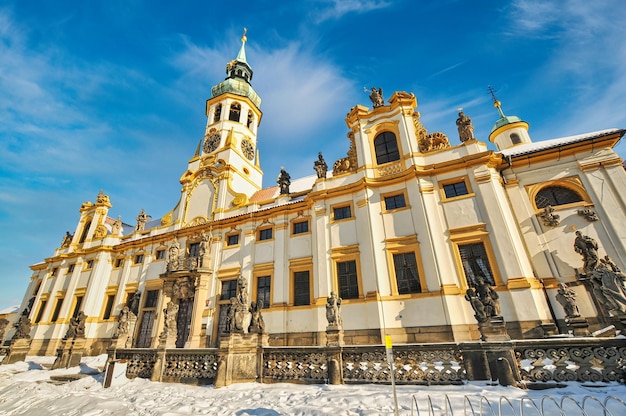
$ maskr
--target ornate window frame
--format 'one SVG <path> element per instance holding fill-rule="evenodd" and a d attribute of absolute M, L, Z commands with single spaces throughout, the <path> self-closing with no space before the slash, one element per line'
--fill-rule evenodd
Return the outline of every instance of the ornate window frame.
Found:
<path fill-rule="evenodd" d="M 469 287 L 461 257 L 459 247 L 466 244 L 482 243 L 485 249 L 490 267 L 497 287 L 505 287 L 500 272 L 496 256 L 490 241 L 489 234 L 486 230 L 486 223 L 480 223 L 472 226 L 458 228 L 449 230 L 450 238 L 453 248 L 454 259 L 456 266 L 459 279 L 460 287 L 464 293 Z"/>
<path fill-rule="evenodd" d="M 332 290 L 336 292 L 340 296 L 338 277 L 337 264 L 342 262 L 355 261 L 356 265 L 357 280 L 358 294 L 358 298 L 346 299 L 342 301 L 348 303 L 357 301 L 363 301 L 366 297 L 364 292 L 362 278 L 362 272 L 360 262 L 360 255 L 359 244 L 354 245 L 334 248 L 331 248 L 332 274 Z"/>
<path fill-rule="evenodd" d="M 568 177 L 540 182 L 526 186 L 526 190 L 532 206 L 535 211 L 535 214 L 538 215 L 544 211 L 544 208 L 538 208 L 535 200 L 537 195 L 541 190 L 552 187 L 563 187 L 571 190 L 579 195 L 582 200 L 572 203 L 560 205 L 556 205 L 552 207 L 556 210 L 566 209 L 576 207 L 594 205 L 586 190 L 581 180 L 577 175 Z"/>
<path fill-rule="evenodd" d="M 224 248 L 226 249 L 235 248 L 241 246 L 241 231 L 239 230 L 233 230 L 231 231 L 226 233 L 224 239 Z M 237 236 L 237 243 L 235 244 L 229 244 L 230 242 L 230 237 L 235 237 L 233 236 Z"/>
<path fill-rule="evenodd" d="M 354 220 L 355 218 L 354 204 L 352 200 L 346 201 L 340 203 L 334 204 L 330 206 L 331 218 L 331 223 L 335 223 Z M 335 210 L 343 208 L 348 206 L 350 209 L 350 217 L 347 217 L 339 219 L 335 219 Z"/>
<path fill-rule="evenodd" d="M 368 139 L 373 166 L 377 167 L 386 165 L 392 163 L 396 163 L 401 162 L 404 158 L 404 150 L 400 138 L 401 137 L 398 126 L 399 122 L 397 121 L 387 121 L 378 124 L 367 130 Z M 382 163 L 378 163 L 378 160 L 375 145 L 375 139 L 385 132 L 389 132 L 395 135 L 397 148 L 398 148 L 398 159 Z"/>
<path fill-rule="evenodd" d="M 468 175 L 451 178 L 438 181 L 441 199 L 443 202 L 454 201 L 474 197 L 475 194 L 472 188 Z M 459 195 L 451 197 L 447 197 L 444 188 L 445 186 L 454 184 L 464 182 L 467 190 L 466 194 Z"/>
<path fill-rule="evenodd" d="M 386 239 L 385 243 L 387 262 L 387 266 L 390 283 L 391 295 L 394 297 L 407 298 L 416 297 L 428 291 L 423 264 L 420 253 L 420 247 L 417 239 L 417 235 L 403 237 Z M 393 254 L 403 254 L 409 252 L 414 252 L 416 261 L 418 276 L 420 284 L 420 292 L 405 294 L 399 294 Z"/>
<path fill-rule="evenodd" d="M 292 237 L 299 236 L 309 235 L 312 233 L 311 228 L 311 217 L 309 216 L 303 216 L 301 215 L 294 218 L 290 221 L 290 234 Z M 307 230 L 308 231 L 304 232 L 295 233 L 295 224 L 303 223 L 306 222 L 307 224 Z"/>

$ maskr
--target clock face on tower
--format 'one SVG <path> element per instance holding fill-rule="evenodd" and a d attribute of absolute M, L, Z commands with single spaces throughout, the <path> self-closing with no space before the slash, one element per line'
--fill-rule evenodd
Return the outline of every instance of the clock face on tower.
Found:
<path fill-rule="evenodd" d="M 243 153 L 247 158 L 248 160 L 252 161 L 254 158 L 254 145 L 249 139 L 245 138 L 241 141 L 241 149 Z"/>
<path fill-rule="evenodd" d="M 221 140 L 221 136 L 217 133 L 215 133 L 205 137 L 204 145 L 203 149 L 205 154 L 206 153 L 210 153 L 216 150 L 219 145 Z"/>

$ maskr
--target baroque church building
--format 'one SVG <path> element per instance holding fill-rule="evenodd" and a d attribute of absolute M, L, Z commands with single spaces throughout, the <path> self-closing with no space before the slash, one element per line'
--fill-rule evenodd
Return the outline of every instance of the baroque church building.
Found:
<path fill-rule="evenodd" d="M 332 291 L 341 299 L 341 321 L 344 345 L 381 344 L 386 334 L 396 343 L 458 342 L 489 338 L 481 329 L 485 314 L 498 317 L 506 333 L 513 339 L 538 338 L 573 331 L 570 317 L 585 321 L 583 332 L 588 333 L 621 322 L 626 306 L 593 272 L 600 267 L 613 266 L 613 276 L 626 268 L 626 174 L 620 157 L 612 150 L 626 130 L 611 129 L 533 143 L 526 122 L 515 116 L 506 116 L 494 96 L 499 116 L 488 138 L 497 148 L 496 152 L 474 136 L 470 119 L 460 112 L 458 121 L 460 144 L 453 145 L 443 133 L 429 133 L 421 123 L 415 95 L 397 91 L 384 101 L 382 92 L 372 88 L 371 107 L 356 105 L 347 114 L 347 157 L 327 164 L 321 154 L 311 156 L 317 175 L 292 180 L 283 169 L 276 186 L 264 189 L 256 142 L 261 118 L 261 99 L 252 87 L 253 72 L 245 56 L 245 35 L 238 56 L 226 65 L 227 79 L 213 87 L 206 105 L 207 122 L 204 137 L 180 178 L 181 198 L 172 210 L 156 220 L 141 211 L 135 225 L 124 224 L 110 212 L 114 202 L 101 191 L 93 202 L 83 202 L 74 234 L 68 232 L 60 247 L 43 262 L 31 266 L 33 273 L 20 310 L 30 322 L 30 354 L 54 355 L 73 322 L 81 316 L 87 352 L 102 354 L 121 330 L 129 332 L 127 347 L 156 348 L 165 329 L 175 330 L 171 348 L 215 348 L 233 321 L 229 314 L 231 299 L 241 296 L 261 309 L 269 346 L 326 345 L 326 303 Z M 475 302 L 486 289 L 497 303 L 493 310 Z M 7 341 L 21 328 L 8 326 L 4 337 Z"/>

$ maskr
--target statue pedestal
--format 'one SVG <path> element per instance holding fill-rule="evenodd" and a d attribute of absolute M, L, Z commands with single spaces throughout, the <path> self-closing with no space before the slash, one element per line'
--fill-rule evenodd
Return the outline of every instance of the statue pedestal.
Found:
<path fill-rule="evenodd" d="M 326 347 L 336 347 L 343 346 L 344 342 L 343 338 L 344 332 L 340 326 L 336 325 L 329 325 L 326 330 Z"/>
<path fill-rule="evenodd" d="M 177 334 L 172 334 L 162 333 L 159 337 L 159 342 L 158 347 L 159 349 L 163 349 L 176 348 Z"/>
<path fill-rule="evenodd" d="M 31 339 L 18 339 L 11 342 L 6 356 L 2 362 L 2 364 L 12 364 L 21 361 L 25 361 L 26 356 L 30 349 Z"/>
<path fill-rule="evenodd" d="M 487 321 L 483 323 L 479 323 L 478 326 L 483 341 L 491 342 L 495 342 L 510 341 L 511 339 L 506 330 L 506 323 L 502 317 L 493 317 Z"/>
<path fill-rule="evenodd" d="M 66 368 L 73 367 L 79 365 L 83 355 L 85 343 L 85 338 L 72 338 L 63 340 L 62 347 L 57 350 L 57 357 L 51 369 Z"/>
<path fill-rule="evenodd" d="M 232 333 L 228 336 L 220 337 L 220 343 L 217 373 L 214 385 L 217 388 L 229 385 L 233 383 L 255 382 L 262 372 L 262 352 L 261 345 L 267 345 L 267 334 L 250 334 Z"/>
<path fill-rule="evenodd" d="M 622 331 L 626 330 L 626 314 L 620 312 L 617 316 L 614 316 L 609 319 L 611 324 L 615 326 L 618 329 Z"/>
<path fill-rule="evenodd" d="M 576 317 L 566 318 L 565 320 L 567 328 L 574 336 L 581 337 L 586 337 L 591 335 L 588 329 L 589 324 L 586 318 L 580 316 Z"/>

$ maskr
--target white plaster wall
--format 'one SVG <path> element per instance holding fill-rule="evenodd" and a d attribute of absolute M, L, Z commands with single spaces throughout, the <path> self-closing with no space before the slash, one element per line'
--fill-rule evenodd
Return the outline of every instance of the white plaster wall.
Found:
<path fill-rule="evenodd" d="M 212 204 L 213 200 L 214 189 L 212 185 L 209 181 L 202 181 L 193 191 L 189 200 L 187 211 L 186 222 L 188 222 L 199 216 L 210 218 Z"/>
<path fill-rule="evenodd" d="M 288 250 L 289 254 L 288 256 L 290 259 L 308 257 L 312 255 L 311 244 L 311 238 L 310 234 L 305 236 L 297 237 L 292 237 L 287 240 Z"/>
<path fill-rule="evenodd" d="M 445 214 L 446 221 L 448 228 L 453 228 L 451 229 L 473 225 L 484 222 L 480 215 L 475 196 L 471 198 L 468 198 L 452 201 L 442 203 L 443 210 Z"/>

